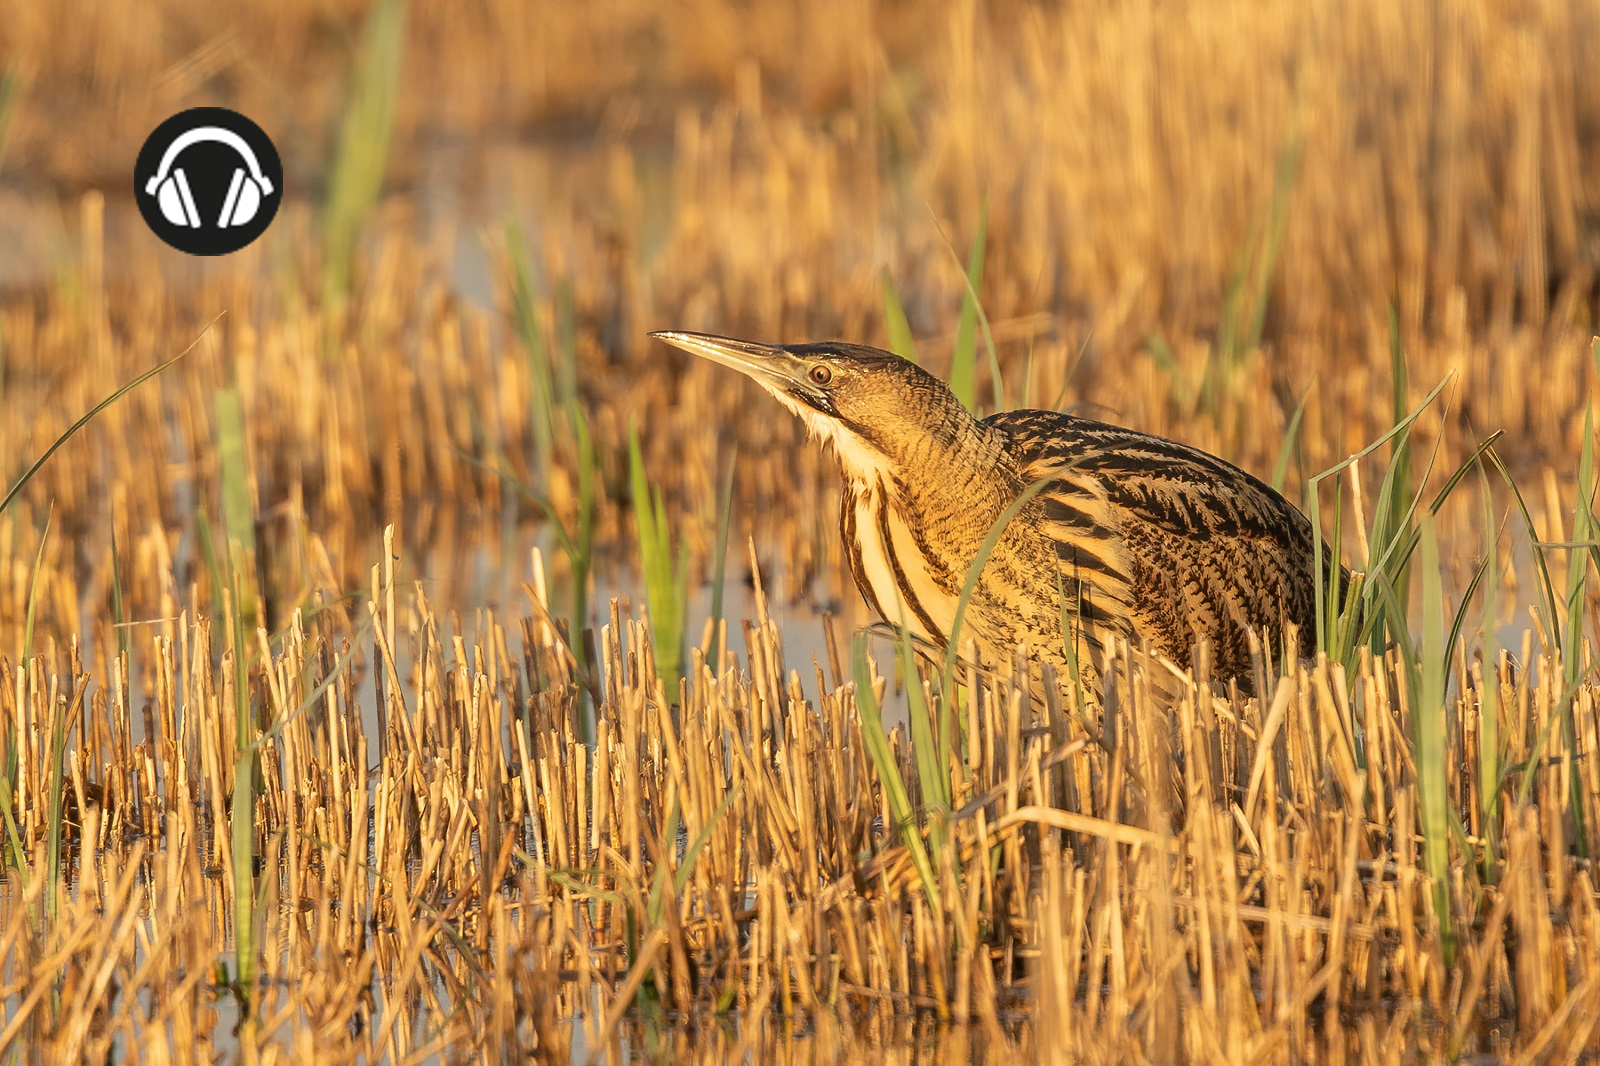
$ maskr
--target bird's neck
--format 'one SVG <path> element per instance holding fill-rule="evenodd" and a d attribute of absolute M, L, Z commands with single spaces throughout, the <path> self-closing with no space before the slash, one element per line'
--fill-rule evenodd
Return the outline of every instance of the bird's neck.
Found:
<path fill-rule="evenodd" d="M 965 522 L 992 522 L 1016 496 L 1019 473 L 999 431 L 981 423 L 956 403 L 930 430 L 890 434 L 874 445 L 839 449 L 845 475 L 868 491 L 892 492 L 925 518 L 934 521 L 961 516 Z"/>

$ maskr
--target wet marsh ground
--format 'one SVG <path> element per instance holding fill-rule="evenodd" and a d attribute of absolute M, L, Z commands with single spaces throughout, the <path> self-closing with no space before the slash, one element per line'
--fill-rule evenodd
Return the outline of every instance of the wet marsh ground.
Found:
<path fill-rule="evenodd" d="M 77 419 L 126 381 L 188 350 L 70 438 L 0 512 L 0 1053 L 32 1061 L 1212 1061 L 1584 1061 L 1600 1054 L 1600 727 L 1597 723 L 1593 404 L 1600 395 L 1600 84 L 1581 42 L 1600 40 L 1600 9 L 1584 4 L 933 4 L 439 4 L 94 7 L 0 2 L 0 478 L 8 491 Z M 1140 649 L 1124 650 L 1118 699 L 1104 712 L 1029 700 L 1027 653 L 993 676 L 928 668 L 875 631 L 840 559 L 834 463 L 749 385 L 645 339 L 650 328 L 899 344 L 898 307 L 921 362 L 942 376 L 967 360 L 980 407 L 1060 406 L 1203 446 L 1305 498 L 1313 476 L 1363 452 L 1313 492 L 1330 545 L 1360 572 L 1392 641 L 1356 639 L 1329 616 L 1315 664 L 1260 653 L 1254 697 L 1199 677 L 1175 707 L 1154 698 Z M 140 139 L 167 113 L 200 103 L 242 109 L 278 140 L 290 193 L 271 231 L 234 257 L 200 262 L 166 249 L 142 227 L 127 179 Z"/>

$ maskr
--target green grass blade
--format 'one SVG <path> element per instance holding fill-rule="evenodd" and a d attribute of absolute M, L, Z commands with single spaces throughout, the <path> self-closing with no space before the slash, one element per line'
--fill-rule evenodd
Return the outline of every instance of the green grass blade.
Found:
<path fill-rule="evenodd" d="M 1574 547 L 1569 561 L 1565 608 L 1566 627 L 1562 650 L 1566 675 L 1565 681 L 1570 684 L 1576 672 L 1581 653 L 1583 628 L 1582 621 L 1583 600 L 1589 562 L 1587 553 Z M 1593 440 L 1594 436 L 1593 407 L 1586 411 L 1577 478 L 1577 497 L 1573 509 L 1573 527 L 1571 541 L 1574 545 L 1583 545 L 1591 538 L 1591 531 L 1594 472 Z"/>
<path fill-rule="evenodd" d="M 669 855 L 676 845 L 676 840 L 681 820 L 681 809 L 679 800 L 674 796 L 665 825 L 661 845 L 663 853 L 655 869 L 650 891 L 646 901 L 646 915 L 651 926 L 659 926 L 662 921 L 662 908 L 667 886 L 671 876 Z"/>
<path fill-rule="evenodd" d="M 330 302 L 339 302 L 349 293 L 356 244 L 365 221 L 380 196 L 392 137 L 404 52 L 404 0 L 376 0 L 367 17 L 348 104 L 343 119 L 328 187 L 324 224 L 326 250 L 324 292 Z"/>
<path fill-rule="evenodd" d="M 1574 548 L 1569 558 L 1568 585 L 1566 603 L 1566 637 L 1563 649 L 1564 680 L 1568 687 L 1575 687 L 1584 671 L 1580 667 L 1583 650 L 1583 614 L 1590 559 L 1589 552 Z M 1591 541 L 1595 535 L 1593 508 L 1596 488 L 1594 454 L 1595 433 L 1593 407 L 1589 406 L 1586 410 L 1577 481 L 1577 497 L 1573 510 L 1572 540 L 1579 544 Z M 1569 795 L 1569 814 L 1575 826 L 1574 838 L 1581 856 L 1588 856 L 1588 838 L 1584 828 L 1584 790 L 1577 774 L 1572 774 Z M 1577 752 L 1577 727 L 1571 699 L 1562 704 L 1561 723 L 1564 747 L 1570 752 Z"/>
<path fill-rule="evenodd" d="M 163 372 L 192 351 L 199 341 L 221 317 L 220 313 L 186 348 L 175 356 L 141 374 L 106 397 L 76 421 L 54 441 L 35 462 L 31 464 L 0 501 L 0 514 L 4 513 L 15 499 L 54 453 L 101 412 L 134 389 Z"/>
<path fill-rule="evenodd" d="M 1404 533 L 1388 539 L 1376 564 L 1399 574 L 1407 567 L 1420 539 L 1414 519 L 1419 512 L 1420 497 L 1413 495 L 1409 509 L 1403 517 Z M 1477 446 L 1452 473 L 1428 505 L 1428 515 L 1437 516 L 1447 501 L 1470 471 L 1479 464 L 1504 431 L 1497 431 Z M 1430 478 L 1438 452 L 1437 440 L 1420 479 L 1423 484 Z"/>
<path fill-rule="evenodd" d="M 1410 436 L 1408 431 L 1395 439 L 1390 464 L 1393 491 L 1389 494 L 1386 531 L 1389 539 L 1403 538 L 1411 532 L 1415 502 L 1411 465 Z M 1393 417 L 1397 425 L 1406 416 L 1408 381 L 1404 352 L 1400 339 L 1397 308 L 1390 306 L 1390 344 L 1393 393 Z M 1406 606 L 1409 596 L 1408 561 L 1396 564 L 1394 585 L 1402 607 Z"/>
<path fill-rule="evenodd" d="M 698 858 L 709 841 L 716 826 L 742 794 L 742 787 L 735 784 L 724 795 L 710 817 L 687 848 L 682 861 L 677 868 L 674 879 L 675 890 L 680 896 L 686 890 Z"/>
<path fill-rule="evenodd" d="M 1519 511 L 1532 546 L 1530 552 L 1538 581 L 1542 603 L 1534 607 L 1543 614 L 1542 620 L 1556 646 L 1562 646 L 1561 613 L 1544 549 L 1538 542 L 1538 528 L 1518 487 L 1496 450 L 1492 449 L 1488 453 L 1491 461 L 1510 491 Z"/>
<path fill-rule="evenodd" d="M 231 848 L 237 993 L 245 1010 L 249 1010 L 249 993 L 254 980 L 256 961 L 254 898 L 254 795 L 257 760 L 253 743 L 249 687 L 249 669 L 244 615 L 239 606 L 240 588 L 236 579 L 232 587 L 234 608 L 233 629 L 233 662 L 235 681 L 235 701 L 236 757 L 230 808 Z"/>
<path fill-rule="evenodd" d="M 714 627 L 709 661 L 714 665 L 721 660 L 721 636 L 727 550 L 731 527 L 732 496 L 737 458 L 737 448 L 730 455 L 719 496 L 718 516 L 710 614 Z"/>
<path fill-rule="evenodd" d="M 19 62 L 13 58 L 0 75 L 0 168 L 3 168 L 11 130 L 12 120 L 21 97 L 22 88 Z"/>
<path fill-rule="evenodd" d="M 852 662 L 855 685 L 855 704 L 862 724 L 863 740 L 888 798 L 891 816 L 909 852 L 920 877 L 931 912 L 937 917 L 943 914 L 939 891 L 927 850 L 915 823 L 910 801 L 883 726 L 868 667 L 865 638 L 859 634 L 853 642 Z"/>
<path fill-rule="evenodd" d="M 1487 556 L 1475 567 L 1473 575 L 1461 596 L 1460 601 L 1453 615 L 1445 645 L 1448 660 L 1453 658 L 1464 628 L 1468 608 L 1490 569 L 1491 559 Z"/>
<path fill-rule="evenodd" d="M 1078 645 L 1082 630 L 1079 624 L 1082 617 L 1082 582 L 1075 579 L 1073 594 L 1069 597 L 1065 589 L 1062 575 L 1058 568 L 1056 577 L 1061 614 L 1061 630 L 1063 637 L 1063 649 L 1067 666 L 1077 700 L 1077 708 L 1081 710 L 1087 707 L 1083 685 Z"/>
<path fill-rule="evenodd" d="M 987 201 L 981 208 L 966 272 L 966 292 L 963 297 L 950 373 L 949 386 L 959 401 L 970 410 L 977 412 L 975 401 L 976 333 L 978 310 L 977 292 L 980 288 L 986 239 L 987 217 Z"/>
<path fill-rule="evenodd" d="M 1438 545 L 1432 516 L 1425 516 L 1421 523 L 1422 630 L 1418 656 L 1420 683 L 1413 705 L 1421 830 L 1424 838 L 1425 864 L 1434 883 L 1435 903 L 1447 966 L 1452 964 L 1455 940 L 1449 909 L 1449 818 L 1447 720 L 1445 689 L 1450 654 L 1444 638 L 1444 613 Z"/>
<path fill-rule="evenodd" d="M 47 918 L 53 920 L 56 911 L 59 870 L 61 768 L 54 741 L 60 732 L 59 728 L 52 737 L 48 827 L 45 910 Z M 39 575 L 42 569 L 42 559 L 51 529 L 53 514 L 53 504 L 37 549 L 29 581 L 22 655 L 23 671 L 33 671 L 32 650 Z M 13 836 L 13 854 L 18 870 L 26 874 L 26 852 L 16 834 L 11 812 L 11 788 L 14 782 L 14 774 L 8 774 L 5 801 L 8 830 Z"/>
<path fill-rule="evenodd" d="M 967 570 L 954 614 L 941 677 L 941 690 L 950 692 L 950 681 L 959 649 L 961 630 L 965 613 L 979 578 L 1006 527 L 1034 497 L 1059 479 L 1059 472 L 1039 479 L 1025 488 L 994 522 Z"/>
<path fill-rule="evenodd" d="M 659 490 L 652 491 L 646 473 L 636 426 L 630 425 L 629 446 L 630 482 L 638 534 L 639 555 L 645 581 L 657 667 L 669 700 L 675 696 L 682 676 L 682 643 L 687 580 L 686 558 L 673 556 L 664 499 Z"/>
<path fill-rule="evenodd" d="M 1436 400 L 1450 382 L 1452 376 L 1446 376 L 1437 383 L 1418 405 L 1410 410 L 1405 418 L 1361 449 L 1310 478 L 1307 484 L 1315 486 L 1325 479 L 1335 476 L 1373 453 L 1409 430 L 1422 413 Z"/>
<path fill-rule="evenodd" d="M 931 713 L 922 685 L 909 628 L 902 624 L 896 650 L 907 691 L 912 743 L 924 805 L 936 812 L 936 819 L 930 824 L 930 840 L 936 853 L 942 846 L 942 825 L 937 818 L 950 808 L 950 784 L 948 774 L 948 736 L 936 736 Z"/>
<path fill-rule="evenodd" d="M 18 883 L 23 898 L 27 897 L 29 884 L 29 871 L 26 851 L 22 843 L 16 821 L 12 795 L 16 782 L 15 767 L 10 765 L 4 781 L 0 781 L 0 813 L 4 819 L 10 862 L 17 873 Z M 8 764 L 14 763 L 15 749 L 7 751 Z M 37 920 L 37 911 L 31 911 L 30 916 Z"/>
<path fill-rule="evenodd" d="M 554 392 L 549 353 L 543 332 L 538 323 L 534 283 L 523 237 L 515 221 L 506 223 L 505 238 L 512 271 L 513 310 L 517 333 L 525 351 L 532 409 L 530 413 L 535 449 L 534 462 L 543 486 L 549 487 L 554 451 Z"/>
<path fill-rule="evenodd" d="M 120 549 L 116 534 L 115 521 L 112 520 L 110 534 L 111 546 L 113 627 L 116 632 L 120 657 L 131 666 L 131 653 L 129 632 L 124 600 L 124 575 Z"/>
<path fill-rule="evenodd" d="M 249 569 L 256 556 L 254 509 L 250 490 L 246 435 L 241 397 L 235 387 L 217 390 L 214 399 L 217 425 L 222 504 L 223 525 L 228 541 L 227 557 L 231 568 L 238 576 L 244 599 L 237 606 L 241 615 L 253 629 L 255 599 Z"/>
<path fill-rule="evenodd" d="M 53 503 L 47 515 L 46 524 L 37 549 L 34 564 L 30 573 L 21 654 L 21 662 L 24 669 L 31 669 L 32 651 L 39 576 L 42 569 L 42 559 L 50 533 L 53 520 Z"/>
<path fill-rule="evenodd" d="M 517 478 L 514 473 L 502 467 L 493 466 L 474 456 L 458 451 L 454 454 L 459 460 L 498 477 L 521 497 L 534 505 L 543 513 L 562 552 L 572 559 L 580 552 L 578 540 L 561 520 L 559 514 L 549 500 Z"/>
<path fill-rule="evenodd" d="M 226 600 L 226 619 L 231 635 L 230 646 L 234 687 L 234 720 L 236 749 L 229 818 L 236 969 L 232 988 L 243 1012 L 250 1012 L 249 991 L 253 981 L 255 964 L 254 865 L 253 813 L 257 757 L 253 740 L 248 688 L 249 674 L 244 619 L 239 605 L 240 593 L 230 547 L 232 538 L 225 529 L 221 553 L 212 536 L 210 524 L 203 512 L 196 515 L 195 522 L 201 552 L 215 595 Z"/>
<path fill-rule="evenodd" d="M 252 755 L 258 755 L 262 746 L 279 735 L 293 722 L 318 705 L 326 692 L 345 672 L 374 628 L 375 620 L 371 615 L 351 636 L 343 653 L 337 657 L 326 675 L 306 696 L 294 710 L 276 720 L 246 747 Z"/>
<path fill-rule="evenodd" d="M 59 912 L 60 893 L 62 874 L 62 842 L 66 775 L 64 767 L 66 742 L 72 712 L 81 706 L 82 693 L 80 691 L 69 709 L 59 703 L 52 707 L 51 719 L 53 726 L 49 752 L 48 775 L 48 805 L 46 827 L 46 883 L 45 907 L 48 920 L 53 921 Z"/>
<path fill-rule="evenodd" d="M 1498 563 L 1499 537 L 1493 514 L 1487 476 L 1480 465 L 1478 473 L 1488 581 L 1484 584 L 1482 604 L 1483 633 L 1482 680 L 1478 704 L 1480 834 L 1486 842 L 1483 865 L 1483 877 L 1486 883 L 1495 883 L 1498 868 L 1500 751 L 1498 713 L 1499 683 L 1497 673 L 1498 652 L 1497 605 L 1501 575 Z"/>
<path fill-rule="evenodd" d="M 234 682 L 235 761 L 230 816 L 235 948 L 237 965 L 236 990 L 246 1011 L 255 968 L 254 794 L 257 763 L 250 701 L 248 639 L 253 609 L 247 607 L 242 559 L 253 558 L 253 515 L 248 492 L 240 402 L 235 390 L 221 390 L 217 395 L 219 441 L 223 470 L 223 512 L 225 544 L 215 575 L 228 589 Z"/>
<path fill-rule="evenodd" d="M 1297 99 L 1293 117 L 1294 129 L 1278 157 L 1267 220 L 1262 240 L 1251 313 L 1241 354 L 1260 347 L 1271 293 L 1271 286 L 1287 225 L 1290 204 L 1303 157 L 1303 140 L 1299 128 L 1299 103 Z"/>
<path fill-rule="evenodd" d="M 1296 446 L 1298 434 L 1310 389 L 1308 388 L 1301 396 L 1285 430 L 1284 438 L 1275 461 L 1269 485 L 1275 490 L 1281 492 L 1287 475 L 1287 467 Z"/>
<path fill-rule="evenodd" d="M 578 386 L 576 303 L 574 285 L 570 278 L 563 278 L 555 286 L 553 303 L 555 354 L 554 364 L 557 374 L 558 396 L 561 405 L 569 410 L 577 402 Z"/>
<path fill-rule="evenodd" d="M 887 266 L 881 271 L 881 285 L 885 309 L 885 325 L 891 351 L 912 362 L 917 362 L 915 345 L 907 317 L 890 272 Z"/>
<path fill-rule="evenodd" d="M 1319 500 L 1321 483 L 1328 478 L 1336 476 L 1389 443 L 1409 434 L 1417 419 L 1441 394 L 1452 378 L 1447 375 L 1413 408 L 1384 434 L 1358 451 L 1308 479 L 1305 488 L 1306 505 L 1313 524 L 1314 553 L 1318 584 L 1316 603 L 1319 625 L 1323 631 L 1318 633 L 1319 645 L 1330 638 L 1329 617 L 1339 617 L 1329 602 L 1325 585 Z M 1387 568 L 1390 579 L 1395 576 L 1391 562 L 1396 541 L 1385 532 L 1389 520 L 1383 516 L 1400 478 L 1392 459 L 1386 472 L 1378 504 L 1374 509 L 1374 531 L 1369 543 L 1377 558 L 1368 560 L 1368 572 L 1374 577 Z M 1395 640 L 1404 640 L 1406 614 L 1377 610 L 1380 582 L 1370 580 L 1363 583 L 1361 592 L 1362 640 L 1370 639 L 1378 645 L 1383 623 L 1396 624 Z M 1351 611 L 1357 605 L 1344 597 Z M 1414 513 L 1414 505 L 1402 513 L 1407 515 Z"/>
<path fill-rule="evenodd" d="M 598 464 L 586 417 L 575 401 L 569 407 L 569 424 L 576 435 L 577 449 L 578 507 L 575 536 L 569 539 L 568 558 L 572 573 L 569 627 L 578 674 L 587 684 L 589 668 L 582 632 L 588 627 L 588 589 L 592 565 L 597 486 L 599 482 Z M 580 734 L 588 743 L 593 737 L 593 724 L 589 718 L 589 711 L 580 700 L 575 709 L 581 720 Z"/>

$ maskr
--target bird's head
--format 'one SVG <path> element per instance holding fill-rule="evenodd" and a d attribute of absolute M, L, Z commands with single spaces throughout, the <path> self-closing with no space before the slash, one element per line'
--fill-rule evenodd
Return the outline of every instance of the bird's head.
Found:
<path fill-rule="evenodd" d="M 688 352 L 735 369 L 756 382 L 802 419 L 809 431 L 834 447 L 848 473 L 863 477 L 907 458 L 910 450 L 954 441 L 962 425 L 973 421 L 944 384 L 904 358 L 872 347 L 839 342 L 779 346 L 694 332 L 662 331 L 650 335 Z"/>

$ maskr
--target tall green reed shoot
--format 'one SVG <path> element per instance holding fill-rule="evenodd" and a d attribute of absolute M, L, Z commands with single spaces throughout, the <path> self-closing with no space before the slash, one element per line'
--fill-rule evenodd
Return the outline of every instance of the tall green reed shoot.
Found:
<path fill-rule="evenodd" d="M 363 224 L 380 197 L 393 129 L 404 55 L 404 0 L 376 0 L 368 15 L 361 42 L 348 104 L 343 118 L 327 192 L 324 220 L 325 253 L 324 298 L 331 304 L 340 304 L 349 293 L 356 247 Z"/>
<path fill-rule="evenodd" d="M 1480 834 L 1485 841 L 1482 874 L 1486 883 L 1493 883 L 1497 876 L 1500 803 L 1501 758 L 1498 713 L 1499 682 L 1496 675 L 1498 658 L 1497 607 L 1500 579 L 1498 560 L 1499 537 L 1494 517 L 1486 473 L 1480 467 L 1478 472 L 1486 563 L 1489 571 L 1482 598 L 1482 663 L 1483 683 L 1479 693 L 1478 714 Z"/>
<path fill-rule="evenodd" d="M 1008 525 L 1033 498 L 1056 482 L 1061 474 L 1057 473 L 1034 481 L 995 519 L 968 568 L 953 616 L 950 635 L 945 649 L 940 684 L 941 691 L 948 692 L 959 652 L 964 617 L 984 568 Z"/>
<path fill-rule="evenodd" d="M 515 482 L 503 470 L 499 472 L 538 505 L 546 517 L 569 564 L 571 579 L 568 620 L 571 649 L 581 677 L 588 674 L 587 654 L 581 635 L 587 625 L 589 576 L 592 568 L 592 547 L 598 477 L 598 465 L 587 420 L 578 401 L 576 329 L 572 290 L 568 281 L 557 286 L 552 315 L 555 327 L 553 345 L 539 322 L 537 287 L 521 229 L 513 220 L 506 223 L 504 234 L 510 263 L 514 323 L 525 352 L 533 409 L 531 417 L 534 446 L 533 463 L 541 483 L 538 491 Z M 568 530 L 543 494 L 551 485 L 558 446 L 570 448 L 574 458 L 578 508 L 573 526 Z M 589 738 L 587 722 L 579 733 Z"/>
<path fill-rule="evenodd" d="M 19 61 L 12 60 L 0 74 L 0 168 L 3 168 L 11 130 L 11 124 L 22 93 L 22 80 Z"/>
<path fill-rule="evenodd" d="M 980 209 L 977 228 L 974 234 L 965 276 L 966 287 L 958 320 L 957 332 L 949 379 L 949 387 L 958 400 L 971 411 L 978 412 L 975 393 L 975 373 L 977 352 L 976 331 L 980 309 L 977 295 L 981 284 L 986 238 L 988 208 L 986 200 Z M 997 393 L 1002 387 L 999 377 L 995 375 Z"/>
<path fill-rule="evenodd" d="M 599 479 L 598 464 L 586 417 L 575 402 L 571 406 L 570 419 L 575 435 L 578 508 L 568 556 L 571 575 L 569 610 L 569 625 L 579 672 L 586 673 L 588 669 L 582 634 L 588 623 L 588 587 L 592 568 L 596 495 Z"/>
<path fill-rule="evenodd" d="M 1432 515 L 1424 515 L 1421 522 L 1421 577 L 1422 599 L 1421 638 L 1414 654 L 1407 641 L 1402 644 L 1411 693 L 1421 830 L 1424 838 L 1424 863 L 1433 882 L 1435 912 L 1438 918 L 1446 965 L 1452 963 L 1456 939 L 1450 917 L 1450 880 L 1449 841 L 1451 826 L 1448 778 L 1450 759 L 1446 686 L 1451 650 L 1445 639 L 1444 614 L 1439 549 Z"/>
<path fill-rule="evenodd" d="M 638 535 L 639 555 L 645 583 L 658 672 L 666 687 L 669 701 L 676 695 L 682 674 L 683 646 L 687 604 L 687 558 L 682 546 L 674 553 L 664 499 L 659 488 L 652 489 L 647 477 L 636 426 L 629 425 L 630 484 Z"/>
<path fill-rule="evenodd" d="M 53 922 L 58 913 L 61 883 L 63 826 L 66 777 L 64 766 L 66 743 L 72 719 L 80 713 L 85 690 L 79 686 L 69 709 L 59 701 L 52 704 L 49 718 L 51 732 L 48 767 L 48 802 L 46 826 L 46 886 L 45 905 L 47 919 Z"/>
<path fill-rule="evenodd" d="M 943 728 L 937 730 L 917 666 L 916 651 L 908 628 L 902 623 L 897 644 L 897 657 L 901 674 L 905 681 L 908 703 L 908 719 L 922 800 L 929 819 L 929 841 L 936 855 L 942 851 L 945 839 L 944 824 L 951 805 L 950 769 L 951 763 L 951 731 L 948 717 Z M 952 703 L 947 694 L 941 694 L 941 703 L 948 708 Z"/>
<path fill-rule="evenodd" d="M 1566 627 L 1562 653 L 1565 689 L 1575 692 L 1581 679 L 1587 672 L 1582 666 L 1585 601 L 1591 555 L 1596 553 L 1598 529 L 1594 511 L 1596 480 L 1594 457 L 1595 424 L 1593 408 L 1591 404 L 1586 410 L 1576 489 L 1566 595 Z M 1583 787 L 1579 774 L 1569 774 L 1569 814 L 1576 827 L 1576 840 L 1580 855 L 1588 856 L 1588 836 L 1584 829 Z M 1560 714 L 1563 745 L 1568 752 L 1578 751 L 1578 734 L 1573 712 L 1573 700 L 1565 699 Z"/>
<path fill-rule="evenodd" d="M 570 411 L 577 402 L 578 393 L 576 298 L 574 286 L 571 277 L 562 277 L 555 285 L 552 304 L 552 311 L 556 360 L 555 365 L 558 400 L 563 408 Z"/>
<path fill-rule="evenodd" d="M 220 560 L 211 554 L 215 587 L 226 591 L 234 687 L 235 760 L 230 818 L 236 969 L 236 993 L 247 1007 L 256 964 L 254 897 L 254 796 L 258 765 L 249 690 L 250 670 L 247 635 L 255 612 L 244 602 L 249 595 L 246 568 L 254 556 L 254 515 L 251 501 L 242 402 L 236 389 L 224 388 L 215 397 L 221 477 L 224 542 Z"/>
<path fill-rule="evenodd" d="M 1349 588 L 1343 587 L 1338 555 L 1343 532 L 1341 516 L 1335 523 L 1332 558 L 1325 539 L 1319 496 L 1322 482 L 1340 475 L 1397 438 L 1408 437 L 1421 414 L 1440 396 L 1450 379 L 1441 380 L 1422 401 L 1380 437 L 1349 457 L 1306 480 L 1305 508 L 1312 521 L 1315 583 L 1315 609 L 1318 645 L 1333 661 L 1352 665 L 1354 645 L 1370 638 L 1381 655 L 1382 613 L 1379 609 L 1376 578 L 1382 576 L 1392 584 L 1398 563 L 1409 556 L 1409 546 L 1402 553 L 1398 538 L 1382 534 L 1376 526 L 1368 544 L 1373 556 L 1367 562 L 1367 575 Z M 1389 493 L 1397 476 L 1392 454 L 1384 480 Z M 1380 505 L 1389 498 L 1380 493 Z M 1442 507 L 1443 496 L 1434 502 Z"/>
<path fill-rule="evenodd" d="M 883 267 L 881 274 L 881 285 L 885 309 L 885 327 L 891 351 L 914 364 L 917 360 L 916 349 L 907 316 L 888 267 Z"/>
<path fill-rule="evenodd" d="M 4 747 L 4 779 L 0 783 L 0 812 L 5 820 L 11 863 L 18 872 L 20 884 L 25 894 L 28 882 L 28 858 L 16 825 L 12 799 L 17 784 L 19 771 L 18 748 L 10 743 L 11 738 L 7 736 L 0 739 Z M 19 656 L 22 671 L 26 674 L 32 670 L 32 651 L 39 576 L 42 570 L 43 558 L 51 528 L 53 513 L 53 506 L 41 535 L 29 581 L 23 638 Z"/>
<path fill-rule="evenodd" d="M 587 627 L 589 578 L 592 568 L 593 530 L 599 481 L 598 466 L 587 423 L 581 411 L 574 409 L 573 422 L 576 428 L 578 510 L 571 527 L 551 501 L 503 465 L 493 466 L 465 453 L 457 452 L 457 457 L 468 464 L 493 474 L 522 498 L 537 507 L 544 517 L 559 549 L 568 560 L 571 573 L 567 639 L 577 667 L 577 681 L 592 697 L 594 693 L 581 633 Z M 594 740 L 581 699 L 576 707 L 580 717 L 579 734 L 586 743 Z"/>
<path fill-rule="evenodd" d="M 527 368 L 532 408 L 531 419 L 535 450 L 534 462 L 543 487 L 548 487 L 553 463 L 555 423 L 554 389 L 548 347 L 538 322 L 532 274 L 520 229 L 514 220 L 506 223 L 505 236 L 512 272 L 512 292 L 515 325 L 527 358 Z"/>
<path fill-rule="evenodd" d="M 61 822 L 65 783 L 63 761 L 66 722 L 59 716 L 58 708 L 52 706 L 47 790 L 48 802 L 46 854 L 46 891 L 44 899 L 46 919 L 52 922 L 57 914 L 62 831 Z M 53 508 L 41 536 L 29 582 L 22 652 L 23 670 L 30 676 L 33 670 L 32 653 L 39 577 L 51 529 Z M 11 809 L 11 794 L 16 779 L 14 751 L 9 753 L 5 800 L 8 825 L 14 830 Z M 14 843 L 17 868 L 26 884 L 26 857 L 19 838 Z"/>
<path fill-rule="evenodd" d="M 249 627 L 253 629 L 257 620 L 255 610 L 256 588 L 247 566 L 257 555 L 253 502 L 251 493 L 242 401 L 237 388 L 219 389 L 214 398 L 217 425 L 222 515 L 229 542 L 229 557 L 245 596 L 237 608 Z M 259 575 L 264 581 L 268 575 Z"/>
<path fill-rule="evenodd" d="M 1268 204 L 1240 248 L 1224 286 L 1216 342 L 1209 347 L 1197 382 L 1184 372 L 1165 335 L 1157 330 L 1145 338 L 1145 349 L 1169 377 L 1171 398 L 1181 406 L 1207 414 L 1219 426 L 1246 356 L 1261 347 L 1276 269 L 1304 150 L 1297 105 L 1290 135 L 1279 153 Z"/>
<path fill-rule="evenodd" d="M 714 627 L 712 643 L 709 650 L 708 661 L 714 666 L 721 661 L 723 621 L 723 608 L 727 550 L 731 527 L 733 491 L 737 454 L 736 447 L 728 461 L 718 499 L 718 519 L 710 610 L 710 618 Z"/>
<path fill-rule="evenodd" d="M 1272 286 L 1303 153 L 1303 142 L 1296 117 L 1293 130 L 1278 155 L 1268 209 L 1251 231 L 1225 287 L 1218 341 L 1209 351 L 1198 394 L 1199 409 L 1217 421 L 1222 415 L 1244 357 L 1261 346 Z"/>
<path fill-rule="evenodd" d="M 1288 465 L 1298 443 L 1298 435 L 1310 390 L 1308 388 L 1302 395 L 1286 427 L 1283 440 L 1276 458 L 1269 482 L 1270 486 L 1276 491 L 1282 492 L 1287 477 Z"/>
<path fill-rule="evenodd" d="M 920 879 L 931 913 L 937 916 L 943 914 L 941 897 L 927 849 L 918 828 L 908 794 L 885 731 L 868 664 L 868 655 L 865 634 L 857 634 L 852 643 L 852 667 L 855 703 L 862 725 L 864 744 L 886 794 L 893 825 L 889 828 L 898 831 L 909 852 Z"/>
<path fill-rule="evenodd" d="M 1379 493 L 1370 543 L 1374 551 L 1381 553 L 1412 536 L 1411 515 L 1415 508 L 1416 492 L 1412 480 L 1410 436 L 1408 432 L 1396 436 L 1392 442 L 1390 459 Z M 1397 309 L 1390 305 L 1390 345 L 1393 419 L 1396 425 L 1404 418 L 1407 410 L 1408 377 L 1403 348 L 1400 341 Z M 1408 568 L 1401 562 L 1391 577 L 1403 614 L 1409 598 Z"/>

